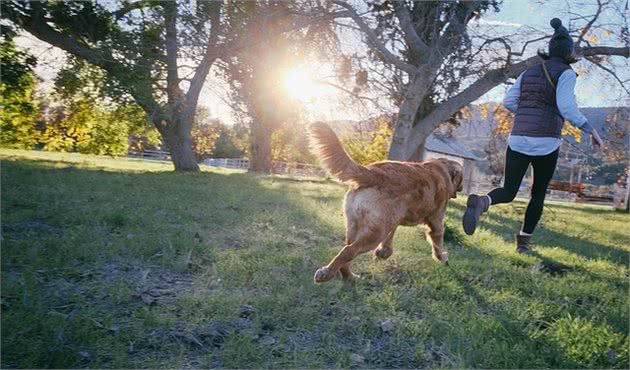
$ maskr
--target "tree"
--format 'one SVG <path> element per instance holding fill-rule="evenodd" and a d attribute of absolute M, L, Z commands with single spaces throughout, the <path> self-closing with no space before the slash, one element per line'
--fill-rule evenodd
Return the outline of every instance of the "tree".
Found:
<path fill-rule="evenodd" d="M 215 147 L 215 142 L 218 137 L 214 124 L 219 123 L 219 121 L 215 119 L 211 119 L 208 109 L 204 107 L 199 107 L 195 115 L 193 122 L 192 136 L 193 144 L 193 150 L 198 161 L 208 157 L 212 154 Z"/>
<path fill-rule="evenodd" d="M 241 130 L 237 127 L 230 126 L 218 121 L 212 124 L 213 127 L 218 136 L 216 139 L 212 156 L 216 158 L 241 158 L 245 153 L 245 148 L 247 145 L 247 138 L 243 136 L 245 130 Z"/>
<path fill-rule="evenodd" d="M 352 5 L 340 0 L 333 0 L 334 4 L 347 11 L 365 39 L 374 60 L 390 69 L 385 75 L 396 85 L 389 89 L 393 99 L 398 105 L 398 115 L 389 154 L 390 159 L 407 160 L 420 158 L 427 138 L 440 123 L 446 121 L 462 108 L 482 96 L 493 88 L 517 76 L 527 68 L 538 63 L 539 57 L 526 52 L 528 46 L 537 42 L 543 42 L 549 38 L 548 34 L 527 39 L 529 34 L 499 35 L 494 27 L 488 32 L 471 25 L 471 21 L 480 19 L 486 11 L 499 11 L 499 1 L 460 1 L 446 2 L 386 1 L 368 2 L 368 15 L 360 15 Z M 594 45 L 597 40 L 589 37 L 598 27 L 606 27 L 600 18 L 605 9 L 613 7 L 612 3 L 603 3 L 598 0 L 593 16 L 574 15 L 573 23 L 581 26 L 573 31 L 578 33 L 577 50 L 588 62 L 598 63 L 601 67 L 612 70 L 608 56 L 630 57 L 626 27 L 611 34 L 620 36 L 615 41 L 609 36 L 606 41 L 620 43 L 619 47 Z M 370 21 L 377 24 L 376 28 L 369 26 Z"/>
<path fill-rule="evenodd" d="M 191 127 L 201 89 L 213 63 L 226 49 L 226 45 L 220 45 L 222 1 L 199 1 L 195 9 L 178 5 L 175 1 L 123 1 L 114 3 L 85 1 L 1 1 L 2 18 L 10 21 L 13 26 L 20 27 L 39 39 L 59 48 L 77 58 L 101 69 L 106 77 L 109 92 L 118 97 L 128 97 L 141 107 L 159 132 L 170 152 L 176 171 L 197 171 L 198 167 L 192 148 Z"/>
<path fill-rule="evenodd" d="M 304 123 L 297 121 L 278 129 L 272 137 L 272 159 L 280 161 L 304 163 L 316 163 L 315 157 L 312 153 L 307 135 L 308 129 Z"/>
<path fill-rule="evenodd" d="M 288 123 L 296 122 L 299 118 L 299 104 L 287 94 L 284 83 L 284 79 L 289 68 L 301 60 L 325 28 L 325 23 L 315 21 L 308 27 L 293 29 L 290 33 L 281 30 L 289 29 L 307 14 L 322 13 L 322 20 L 330 16 L 321 9 L 311 10 L 309 1 L 293 2 L 269 0 L 230 3 L 226 8 L 227 29 L 232 36 L 236 34 L 251 40 L 252 46 L 241 50 L 225 61 L 223 70 L 231 90 L 232 105 L 242 123 L 249 127 L 250 147 L 250 171 L 266 173 L 271 172 L 272 166 L 274 134 Z"/>
<path fill-rule="evenodd" d="M 154 129 L 148 126 L 145 115 L 138 106 L 128 105 L 120 105 L 113 107 L 109 107 L 96 100 L 84 95 L 79 95 L 72 98 L 62 99 L 64 106 L 56 106 L 51 108 L 49 113 L 41 125 L 41 133 L 38 139 L 44 150 L 115 156 L 128 154 L 131 138 L 141 139 L 142 145 L 155 145 L 158 141 Z"/>
<path fill-rule="evenodd" d="M 158 131 L 148 121 L 145 112 L 132 101 L 108 92 L 107 77 L 102 70 L 74 57 L 70 56 L 63 67 L 54 78 L 54 92 L 49 96 L 42 96 L 42 100 L 47 106 L 40 108 L 42 112 L 46 112 L 38 127 L 42 132 L 39 142 L 45 150 L 78 152 L 86 154 L 126 155 L 130 148 L 135 151 L 142 151 L 145 146 L 154 146 L 160 143 Z"/>
<path fill-rule="evenodd" d="M 35 57 L 17 49 L 11 35 L 5 35 L 3 27 L 3 38 L 0 42 L 0 94 L 0 140 L 1 145 L 15 148 L 30 149 L 37 143 L 38 135 L 36 124 L 39 115 L 35 100 L 35 94 L 36 78 L 32 70 L 36 63 Z"/>

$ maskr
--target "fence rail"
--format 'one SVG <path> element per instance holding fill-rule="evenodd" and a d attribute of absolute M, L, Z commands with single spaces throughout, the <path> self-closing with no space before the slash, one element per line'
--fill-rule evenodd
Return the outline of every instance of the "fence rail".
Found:
<path fill-rule="evenodd" d="M 169 151 L 153 150 L 143 150 L 141 151 L 129 151 L 128 155 L 129 157 L 146 159 L 151 160 L 169 160 L 171 159 Z"/>
<path fill-rule="evenodd" d="M 323 169 L 317 166 L 303 163 L 295 163 L 280 161 L 272 161 L 272 173 L 278 175 L 287 175 L 305 177 L 326 177 L 327 175 Z M 236 169 L 249 169 L 250 164 L 248 159 L 240 158 L 210 158 L 202 161 L 201 163 L 209 166 Z"/>
<path fill-rule="evenodd" d="M 275 175 L 283 175 L 303 177 L 328 177 L 326 171 L 320 167 L 311 164 L 279 161 L 272 161 L 272 173 Z M 567 190 L 577 190 L 577 188 L 565 189 L 561 186 L 551 186 L 547 195 L 547 199 L 563 201 L 591 201 L 610 202 L 614 197 L 608 194 L 604 197 L 591 197 L 587 199 Z M 208 166 L 247 170 L 250 165 L 250 161 L 245 158 L 207 158 L 200 163 Z M 129 156 L 152 160 L 170 160 L 170 156 L 169 152 L 156 150 L 146 150 L 142 152 L 129 153 Z M 486 193 L 495 188 L 497 186 L 488 181 L 478 180 L 473 180 L 468 188 L 472 194 Z M 529 198 L 530 186 L 530 181 L 524 179 L 517 194 L 518 198 Z M 623 203 L 627 209 L 627 203 Z M 614 190 L 611 194 L 617 193 Z"/>

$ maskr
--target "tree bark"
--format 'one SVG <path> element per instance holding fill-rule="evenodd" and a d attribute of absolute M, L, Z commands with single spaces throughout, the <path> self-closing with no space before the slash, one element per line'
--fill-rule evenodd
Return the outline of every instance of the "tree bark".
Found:
<path fill-rule="evenodd" d="M 271 143 L 272 135 L 272 131 L 264 126 L 266 125 L 255 124 L 257 125 L 252 125 L 252 135 L 250 145 L 250 150 L 251 154 L 249 172 L 270 174 L 272 169 L 272 147 Z"/>
<path fill-rule="evenodd" d="M 430 84 L 434 76 L 434 72 L 429 70 L 430 66 L 422 66 L 415 75 L 411 76 L 411 80 L 405 93 L 396 122 L 390 148 L 388 155 L 389 160 L 405 161 L 410 159 L 415 150 L 409 151 L 407 143 L 413 129 L 417 114 L 421 104 L 430 87 Z"/>
<path fill-rule="evenodd" d="M 176 119 L 174 122 L 165 122 L 167 125 L 155 124 L 163 139 L 169 152 L 176 171 L 185 171 L 190 172 L 199 171 L 199 167 L 192 148 L 192 139 L 191 130 L 192 122 L 187 123 Z"/>

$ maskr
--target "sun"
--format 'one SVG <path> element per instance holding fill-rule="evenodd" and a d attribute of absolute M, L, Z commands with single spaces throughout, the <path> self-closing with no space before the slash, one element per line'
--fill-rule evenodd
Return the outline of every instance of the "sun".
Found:
<path fill-rule="evenodd" d="M 318 74 L 314 67 L 307 66 L 303 66 L 292 69 L 287 72 L 284 79 L 284 85 L 288 95 L 301 101 L 306 102 L 311 101 L 323 97 L 326 93 L 323 84 L 313 79 Z"/>

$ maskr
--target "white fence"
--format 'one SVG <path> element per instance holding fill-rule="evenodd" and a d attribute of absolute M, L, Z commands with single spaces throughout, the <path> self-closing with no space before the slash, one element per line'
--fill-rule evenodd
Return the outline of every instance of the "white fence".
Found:
<path fill-rule="evenodd" d="M 272 173 L 274 174 L 307 177 L 326 177 L 327 175 L 323 169 L 317 166 L 303 163 L 293 163 L 281 161 L 272 161 Z M 210 158 L 202 161 L 202 164 L 215 167 L 221 167 L 235 169 L 243 169 L 245 170 L 249 168 L 250 164 L 248 159 L 240 158 Z"/>
<path fill-rule="evenodd" d="M 153 150 L 144 150 L 142 151 L 130 151 L 127 156 L 134 158 L 138 158 L 150 160 L 156 160 L 167 161 L 171 159 L 169 151 Z"/>

